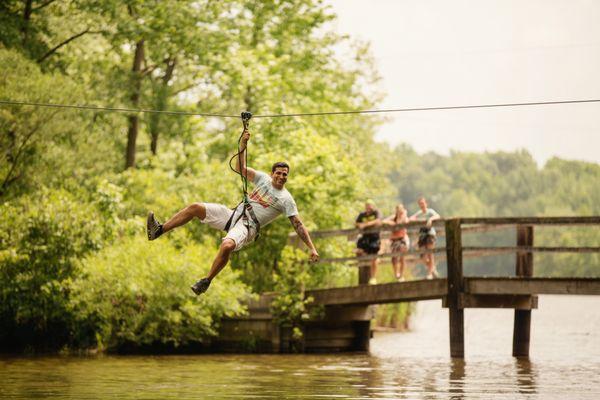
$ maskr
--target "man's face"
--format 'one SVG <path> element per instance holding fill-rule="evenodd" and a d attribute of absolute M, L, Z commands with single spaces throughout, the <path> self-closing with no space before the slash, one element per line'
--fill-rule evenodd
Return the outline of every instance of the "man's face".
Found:
<path fill-rule="evenodd" d="M 427 208 L 427 203 L 425 199 L 419 199 L 418 202 L 419 207 L 423 210 Z"/>
<path fill-rule="evenodd" d="M 279 188 L 284 186 L 287 181 L 288 173 L 289 172 L 288 168 L 282 167 L 276 167 L 271 176 L 273 185 Z"/>
<path fill-rule="evenodd" d="M 370 203 L 366 203 L 365 205 L 365 209 L 367 213 L 371 213 L 373 210 L 374 209 L 372 204 Z"/>

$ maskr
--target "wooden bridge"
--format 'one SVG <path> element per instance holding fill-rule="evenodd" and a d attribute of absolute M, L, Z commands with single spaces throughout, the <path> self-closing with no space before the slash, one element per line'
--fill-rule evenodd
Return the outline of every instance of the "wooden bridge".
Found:
<path fill-rule="evenodd" d="M 513 356 L 529 356 L 531 310 L 537 308 L 537 295 L 544 294 L 577 295 L 600 295 L 600 278 L 556 278 L 534 277 L 533 252 L 555 252 L 600 253 L 600 247 L 534 247 L 534 225 L 554 225 L 563 226 L 600 225 L 600 217 L 542 217 L 534 218 L 457 218 L 437 222 L 446 228 L 441 234 L 446 236 L 446 247 L 433 252 L 444 252 L 449 272 L 446 279 L 421 280 L 373 285 L 368 285 L 369 267 L 360 264 L 375 257 L 388 257 L 402 255 L 391 253 L 374 256 L 352 257 L 321 260 L 326 263 L 355 261 L 359 262 L 359 286 L 306 291 L 306 296 L 312 297 L 315 303 L 338 311 L 325 314 L 339 316 L 344 308 L 352 309 L 355 315 L 364 315 L 363 322 L 369 313 L 357 313 L 355 309 L 375 304 L 405 302 L 434 299 L 442 299 L 442 305 L 449 310 L 450 353 L 452 357 L 464 357 L 464 308 L 511 308 L 515 310 L 513 341 Z M 463 275 L 463 256 L 505 253 L 516 252 L 516 262 L 515 277 L 472 277 Z M 513 247 L 462 247 L 462 234 L 468 232 L 482 232 L 515 226 L 517 234 L 517 244 Z M 315 232 L 315 237 L 329 237 L 337 235 L 356 236 L 357 230 Z M 368 339 L 355 337 L 347 342 L 368 347 Z M 400 226 L 410 228 L 419 223 L 374 229 L 379 230 L 396 229 Z M 365 325 L 358 325 L 357 335 L 365 335 Z M 409 252 L 410 258 L 416 252 Z"/>
<path fill-rule="evenodd" d="M 305 291 L 305 296 L 313 299 L 313 304 L 325 307 L 322 318 L 304 323 L 304 350 L 310 352 L 328 352 L 358 350 L 368 350 L 371 333 L 372 305 L 378 304 L 440 299 L 449 312 L 450 353 L 452 357 L 464 358 L 464 308 L 514 308 L 513 356 L 529 356 L 531 313 L 538 305 L 538 295 L 548 294 L 569 295 L 600 295 L 600 278 L 558 278 L 534 277 L 534 253 L 600 253 L 600 247 L 546 247 L 534 246 L 534 226 L 582 227 L 582 229 L 595 229 L 599 238 L 600 217 L 506 218 L 458 218 L 435 221 L 435 225 L 444 226 L 437 234 L 446 238 L 446 247 L 426 251 L 438 253 L 437 260 L 446 259 L 448 278 L 369 285 L 369 262 L 373 257 L 384 258 L 401 255 L 414 262 L 419 259 L 420 251 L 411 251 L 407 253 L 385 253 L 374 256 L 327 258 L 320 260 L 324 264 L 341 263 L 358 267 L 358 286 Z M 250 316 L 223 322 L 217 349 L 235 351 L 246 350 L 268 352 L 289 352 L 290 331 L 278 324 L 269 311 L 274 294 L 265 294 L 256 302 L 250 303 Z M 463 258 L 476 257 L 509 253 L 516 253 L 515 274 L 509 277 L 487 277 L 465 276 L 463 272 Z M 516 232 L 516 246 L 490 247 L 470 247 L 462 245 L 463 234 L 491 232 L 513 228 Z M 356 229 L 312 232 L 314 238 L 345 236 L 354 241 L 360 232 Z M 393 227 L 385 226 L 368 231 L 382 231 L 382 235 L 402 226 L 412 231 L 422 226 L 423 221 Z M 250 349 L 239 347 L 239 343 L 251 343 L 254 347 Z M 291 237 L 291 242 L 297 242 L 297 238 Z"/>

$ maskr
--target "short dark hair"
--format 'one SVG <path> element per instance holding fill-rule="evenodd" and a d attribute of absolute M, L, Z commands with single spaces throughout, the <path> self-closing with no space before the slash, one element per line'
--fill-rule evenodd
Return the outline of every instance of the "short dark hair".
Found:
<path fill-rule="evenodd" d="M 275 172 L 276 168 L 287 168 L 289 174 L 290 169 L 289 165 L 285 162 L 277 162 L 273 164 L 272 169 L 272 173 Z"/>

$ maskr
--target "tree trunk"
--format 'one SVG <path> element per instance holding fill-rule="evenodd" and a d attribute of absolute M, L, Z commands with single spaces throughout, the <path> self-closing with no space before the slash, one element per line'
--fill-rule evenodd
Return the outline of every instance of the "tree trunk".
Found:
<path fill-rule="evenodd" d="M 140 39 L 136 44 L 135 52 L 132 69 L 132 92 L 130 97 L 132 106 L 134 108 L 139 108 L 139 102 L 141 94 L 141 86 L 142 78 L 141 69 L 144 56 L 144 39 Z M 136 142 L 139 130 L 139 117 L 136 113 L 128 116 L 128 139 L 126 153 L 126 169 L 135 167 L 136 146 Z"/>
<path fill-rule="evenodd" d="M 24 47 L 26 47 L 28 42 L 29 25 L 33 9 L 32 6 L 33 0 L 26 0 L 25 3 L 25 7 L 23 13 L 23 24 L 21 28 L 22 36 L 22 43 Z"/>
<path fill-rule="evenodd" d="M 155 106 L 157 110 L 164 111 L 169 95 L 169 83 L 172 79 L 177 60 L 173 58 L 168 58 L 166 61 L 166 69 L 157 92 Z M 153 155 L 157 155 L 157 147 L 160 128 L 160 122 L 161 116 L 159 113 L 155 113 L 150 116 L 150 126 L 149 126 L 151 137 L 151 151 Z"/>

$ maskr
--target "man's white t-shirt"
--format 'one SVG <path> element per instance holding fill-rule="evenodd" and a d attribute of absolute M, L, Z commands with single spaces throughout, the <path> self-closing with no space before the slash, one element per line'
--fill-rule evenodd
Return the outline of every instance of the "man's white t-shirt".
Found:
<path fill-rule="evenodd" d="M 297 206 L 291 194 L 284 188 L 280 190 L 273 187 L 271 177 L 266 173 L 259 171 L 255 171 L 255 176 L 253 181 L 255 188 L 249 196 L 250 203 L 255 214 L 262 228 L 274 220 L 278 216 L 283 213 L 288 217 L 298 215 Z M 236 213 L 240 212 L 243 205 L 240 205 L 236 211 Z M 253 223 L 251 219 L 249 223 Z"/>

